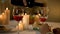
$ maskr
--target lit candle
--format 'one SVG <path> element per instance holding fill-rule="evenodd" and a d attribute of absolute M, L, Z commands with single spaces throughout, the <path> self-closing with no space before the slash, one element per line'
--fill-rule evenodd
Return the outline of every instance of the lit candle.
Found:
<path fill-rule="evenodd" d="M 6 17 L 5 13 L 2 13 L 2 21 L 3 25 L 6 25 L 5 19 L 6 21 Z"/>
<path fill-rule="evenodd" d="M 2 15 L 0 15 L 0 21 L 2 19 Z"/>
<path fill-rule="evenodd" d="M 9 11 L 7 7 L 5 11 L 6 19 L 6 24 L 9 24 L 10 18 L 10 9 Z"/>
<path fill-rule="evenodd" d="M 4 13 L 3 12 L 0 16 L 0 25 L 5 25 L 5 22 L 6 18 Z"/>
<path fill-rule="evenodd" d="M 39 15 L 36 15 L 34 19 L 35 21 L 36 22 L 32 25 L 35 27 L 38 27 L 38 23 L 39 25 L 40 23 L 39 17 L 40 19 Z"/>
<path fill-rule="evenodd" d="M 0 25 L 2 25 L 2 15 L 0 15 Z"/>
<path fill-rule="evenodd" d="M 19 30 L 21 31 L 25 28 L 23 28 L 23 23 L 20 21 L 18 25 Z"/>
<path fill-rule="evenodd" d="M 24 27 L 23 23 L 22 22 L 21 20 L 18 25 L 17 24 L 16 28 L 13 28 L 12 31 L 23 31 Z"/>
<path fill-rule="evenodd" d="M 29 23 L 29 14 L 28 16 L 25 12 L 25 16 L 24 14 L 23 19 L 24 28 L 27 29 L 28 29 Z"/>

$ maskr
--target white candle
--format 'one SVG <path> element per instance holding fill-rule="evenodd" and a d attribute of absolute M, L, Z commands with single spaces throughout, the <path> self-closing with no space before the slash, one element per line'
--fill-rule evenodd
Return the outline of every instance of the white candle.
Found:
<path fill-rule="evenodd" d="M 0 15 L 0 21 L 2 19 L 2 15 Z"/>
<path fill-rule="evenodd" d="M 2 13 L 2 21 L 3 25 L 6 25 L 5 19 L 6 21 L 6 17 L 5 13 Z"/>
<path fill-rule="evenodd" d="M 39 25 L 40 23 L 39 17 L 40 19 L 39 15 L 35 15 L 34 21 L 35 19 L 35 21 L 33 25 L 34 27 L 38 27 L 38 23 Z"/>
<path fill-rule="evenodd" d="M 18 25 L 19 30 L 21 31 L 25 28 L 23 28 L 23 23 L 20 21 Z"/>
<path fill-rule="evenodd" d="M 2 15 L 0 15 L 0 25 L 2 25 Z"/>
<path fill-rule="evenodd" d="M 28 16 L 25 12 L 25 16 L 24 14 L 23 19 L 24 28 L 27 29 L 28 29 L 29 23 L 29 14 Z"/>
<path fill-rule="evenodd" d="M 13 28 L 12 31 L 23 31 L 24 30 L 24 26 L 21 20 L 18 25 L 17 24 L 16 28 Z"/>
<path fill-rule="evenodd" d="M 9 24 L 10 18 L 10 9 L 9 11 L 7 7 L 5 11 L 6 19 L 6 24 Z"/>
<path fill-rule="evenodd" d="M 5 25 L 5 22 L 6 18 L 4 13 L 3 12 L 0 16 L 0 25 Z"/>

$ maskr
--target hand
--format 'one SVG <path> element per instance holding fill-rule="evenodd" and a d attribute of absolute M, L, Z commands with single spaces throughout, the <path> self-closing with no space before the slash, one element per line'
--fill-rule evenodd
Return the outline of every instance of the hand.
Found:
<path fill-rule="evenodd" d="M 40 30 L 41 34 L 47 34 L 45 33 L 50 32 L 50 28 L 49 28 L 48 24 L 43 24 L 42 26 L 41 24 Z"/>
<path fill-rule="evenodd" d="M 24 0 L 23 1 L 24 6 L 27 6 L 27 2 L 28 1 Z"/>

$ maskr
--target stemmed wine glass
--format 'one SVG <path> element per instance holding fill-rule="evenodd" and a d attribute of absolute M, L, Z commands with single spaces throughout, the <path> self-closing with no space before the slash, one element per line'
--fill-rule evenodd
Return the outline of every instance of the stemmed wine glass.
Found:
<path fill-rule="evenodd" d="M 23 18 L 22 13 L 23 13 L 21 8 L 18 7 L 14 7 L 13 12 L 13 16 L 14 20 L 15 20 L 19 23 L 22 19 Z M 18 34 L 19 34 L 19 24 L 18 26 Z"/>
<path fill-rule="evenodd" d="M 48 16 L 42 16 L 38 19 L 40 19 L 40 21 L 42 24 L 47 20 Z"/>
<path fill-rule="evenodd" d="M 40 23 L 44 24 L 45 20 L 46 21 L 48 17 L 48 9 L 45 9 L 48 7 L 42 7 L 40 12 L 39 12 L 41 15 L 39 19 L 40 19 Z"/>

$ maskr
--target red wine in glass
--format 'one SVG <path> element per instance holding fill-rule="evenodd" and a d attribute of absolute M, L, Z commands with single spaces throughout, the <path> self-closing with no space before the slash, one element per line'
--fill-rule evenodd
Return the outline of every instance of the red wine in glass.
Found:
<path fill-rule="evenodd" d="M 13 11 L 13 15 L 14 21 L 15 19 L 18 23 L 18 34 L 19 34 L 19 22 L 22 21 L 23 16 L 22 15 L 23 11 L 22 11 L 21 7 L 17 6 L 15 8 L 15 5 Z"/>
<path fill-rule="evenodd" d="M 13 15 L 14 20 L 18 21 L 22 20 L 23 16 L 19 16 L 15 15 L 14 17 Z"/>
<path fill-rule="evenodd" d="M 40 17 L 40 21 L 42 22 L 45 22 L 46 20 L 46 18 L 44 17 Z"/>

